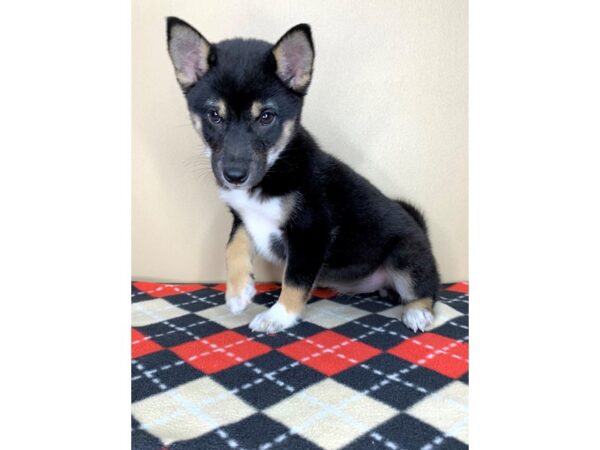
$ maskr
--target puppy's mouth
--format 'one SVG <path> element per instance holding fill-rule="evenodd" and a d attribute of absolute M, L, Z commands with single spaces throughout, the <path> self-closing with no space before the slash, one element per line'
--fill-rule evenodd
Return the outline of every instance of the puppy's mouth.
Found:
<path fill-rule="evenodd" d="M 225 180 L 221 180 L 221 184 L 223 188 L 230 190 L 246 190 L 250 188 L 251 187 L 249 183 L 232 183 Z"/>

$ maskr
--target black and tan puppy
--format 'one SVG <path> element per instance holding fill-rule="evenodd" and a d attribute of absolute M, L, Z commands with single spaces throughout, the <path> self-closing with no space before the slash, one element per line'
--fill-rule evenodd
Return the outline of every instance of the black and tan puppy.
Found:
<path fill-rule="evenodd" d="M 304 96 L 310 83 L 313 69 L 314 49 L 309 26 L 304 24 L 293 27 L 274 45 L 258 40 L 234 39 L 212 44 L 190 25 L 176 18 L 168 18 L 168 48 L 178 81 L 185 95 L 192 121 L 205 146 L 222 198 L 233 213 L 233 225 L 227 249 L 227 285 L 226 300 L 233 314 L 246 309 L 255 294 L 252 264 L 255 253 L 286 266 L 281 296 L 269 310 L 256 316 L 250 324 L 252 330 L 272 333 L 293 326 L 297 321 L 314 286 L 327 286 L 342 292 L 364 293 L 384 289 L 404 303 L 402 319 L 411 330 L 424 330 L 433 320 L 433 304 L 440 281 L 422 215 L 408 203 L 388 199 L 373 185 L 342 162 L 322 151 L 300 122 Z"/>

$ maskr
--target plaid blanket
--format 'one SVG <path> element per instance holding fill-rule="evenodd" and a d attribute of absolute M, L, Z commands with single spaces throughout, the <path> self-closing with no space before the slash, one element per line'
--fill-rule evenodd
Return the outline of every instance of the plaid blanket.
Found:
<path fill-rule="evenodd" d="M 374 295 L 338 295 L 332 291 L 319 289 L 314 292 L 301 323 L 291 329 L 272 335 L 253 333 L 247 326 L 254 315 L 266 309 L 279 297 L 280 285 L 258 283 L 254 303 L 241 315 L 232 315 L 224 304 L 224 285 L 132 283 L 132 448 L 141 450 L 268 449 L 355 449 L 422 450 L 467 448 L 468 336 L 468 283 L 445 284 L 435 305 L 436 320 L 426 333 L 413 333 L 399 321 L 401 307 L 389 299 Z"/>

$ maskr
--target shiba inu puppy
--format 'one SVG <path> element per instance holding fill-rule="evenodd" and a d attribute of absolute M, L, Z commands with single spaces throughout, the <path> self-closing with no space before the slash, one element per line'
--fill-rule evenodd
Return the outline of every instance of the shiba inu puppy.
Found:
<path fill-rule="evenodd" d="M 190 25 L 178 18 L 167 18 L 168 51 L 187 103 L 192 122 L 202 141 L 223 200 L 229 207 L 233 216 L 233 224 L 226 251 L 227 271 L 226 303 L 234 314 L 246 309 L 255 294 L 252 262 L 255 254 L 285 266 L 281 296 L 270 309 L 256 316 L 249 325 L 252 330 L 273 333 L 292 326 L 297 322 L 315 285 L 330 287 L 342 292 L 363 293 L 384 290 L 404 304 L 401 320 L 413 331 L 426 329 L 433 319 L 433 306 L 439 283 L 439 277 L 423 217 L 417 209 L 405 202 L 391 199 L 341 161 L 323 151 L 301 124 L 303 99 L 311 82 L 315 52 L 310 27 L 304 23 L 293 27 L 274 44 L 252 39 L 232 39 L 212 44 Z"/>

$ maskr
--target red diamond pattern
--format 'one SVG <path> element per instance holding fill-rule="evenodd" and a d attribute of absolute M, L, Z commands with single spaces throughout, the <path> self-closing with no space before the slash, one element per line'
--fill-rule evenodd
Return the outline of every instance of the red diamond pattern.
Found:
<path fill-rule="evenodd" d="M 387 352 L 418 365 L 428 368 L 454 379 L 458 378 L 468 371 L 468 343 L 463 343 L 450 338 L 433 333 L 423 333 L 407 340 L 392 348 Z"/>
<path fill-rule="evenodd" d="M 278 445 L 278 436 L 287 435 L 284 448 L 325 448 L 368 447 L 374 435 L 382 448 L 431 448 L 443 440 L 444 447 L 466 447 L 466 418 L 468 374 L 468 283 L 454 283 L 441 291 L 440 302 L 456 307 L 456 314 L 441 308 L 440 325 L 427 332 L 413 335 L 386 312 L 385 303 L 392 309 L 398 306 L 384 299 L 346 298 L 329 289 L 315 289 L 309 306 L 336 317 L 336 328 L 306 321 L 272 336 L 252 332 L 244 322 L 220 323 L 220 314 L 228 314 L 224 299 L 225 284 L 177 284 L 133 282 L 132 301 L 132 379 L 133 446 L 150 450 L 167 450 L 164 442 L 201 449 L 231 445 L 241 448 L 259 448 Z M 321 420 L 311 424 L 314 414 L 329 413 L 329 404 L 354 419 L 341 421 L 340 417 L 328 416 L 328 427 L 344 439 L 331 443 Z M 263 294 L 254 307 L 263 310 L 267 301 L 281 290 L 280 284 L 256 283 L 257 293 Z M 207 302 L 187 310 L 187 297 L 200 291 Z M 176 336 L 160 337 L 176 332 L 195 337 Z M 352 398 L 352 404 L 337 403 L 342 398 Z M 302 437 L 294 436 L 293 429 L 302 429 Z M 424 433 L 405 433 L 417 427 Z M 257 429 L 265 439 L 255 439 Z M 400 378 L 392 377 L 402 367 Z M 347 310 L 339 305 L 347 301 Z"/>
<path fill-rule="evenodd" d="M 343 371 L 380 353 L 381 351 L 368 345 L 358 341 L 354 341 L 340 334 L 327 330 L 282 347 L 278 349 L 278 351 L 328 376 L 331 376 Z"/>
<path fill-rule="evenodd" d="M 271 348 L 264 344 L 255 341 L 251 338 L 242 335 L 236 332 L 227 330 L 205 338 L 185 343 L 171 348 L 172 351 L 189 364 L 207 374 L 212 374 L 220 371 L 269 352 Z"/>
<path fill-rule="evenodd" d="M 317 288 L 312 291 L 312 296 L 314 296 L 320 298 L 327 298 L 327 299 L 335 296 L 336 294 L 335 290 L 324 288 Z"/>
<path fill-rule="evenodd" d="M 157 343 L 153 341 L 137 330 L 132 329 L 132 335 L 131 339 L 132 345 L 132 351 L 131 349 L 132 358 L 137 358 L 163 349 L 163 347 Z"/>
<path fill-rule="evenodd" d="M 448 291 L 455 292 L 457 292 L 467 294 L 469 291 L 469 286 L 467 282 L 460 282 L 452 285 L 445 289 Z"/>
<path fill-rule="evenodd" d="M 205 288 L 205 286 L 201 284 L 183 284 L 179 285 L 173 284 L 156 283 L 146 282 L 134 282 L 133 285 L 139 290 L 155 298 L 159 298 L 199 290 Z"/>

